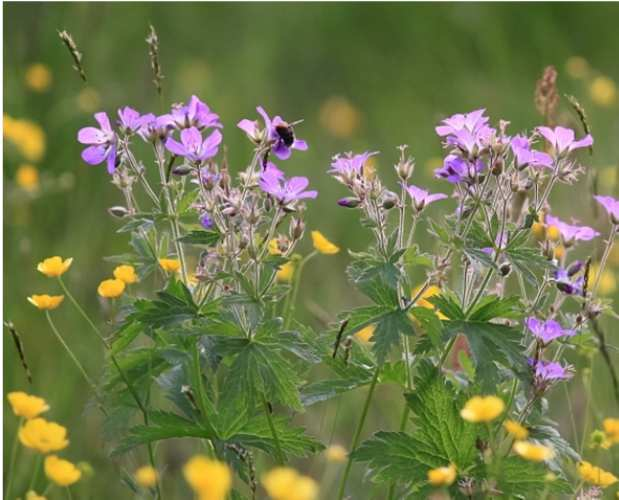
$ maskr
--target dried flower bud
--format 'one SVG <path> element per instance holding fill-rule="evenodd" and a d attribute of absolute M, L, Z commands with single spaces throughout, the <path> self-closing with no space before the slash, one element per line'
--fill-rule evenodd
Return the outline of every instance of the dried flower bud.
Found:
<path fill-rule="evenodd" d="M 108 213 L 113 216 L 118 218 L 122 218 L 126 216 L 130 213 L 128 209 L 122 206 L 115 206 L 108 208 Z"/>
<path fill-rule="evenodd" d="M 300 240 L 304 233 L 305 228 L 305 224 L 303 220 L 295 217 L 291 220 L 290 224 L 289 229 L 290 238 L 294 241 Z"/>
<path fill-rule="evenodd" d="M 188 165 L 185 164 L 174 167 L 171 172 L 175 175 L 179 176 L 183 176 L 187 175 L 192 172 L 193 169 Z"/>
<path fill-rule="evenodd" d="M 359 206 L 361 202 L 362 201 L 357 198 L 351 197 L 346 197 L 338 200 L 337 203 L 339 206 L 347 208 L 355 208 Z"/>
<path fill-rule="evenodd" d="M 494 162 L 492 166 L 491 171 L 493 175 L 498 176 L 502 174 L 504 166 L 504 160 L 500 157 L 498 157 Z"/>
<path fill-rule="evenodd" d="M 390 210 L 398 204 L 399 199 L 397 195 L 391 191 L 385 191 L 383 195 L 382 204 L 382 208 L 386 210 Z"/>
<path fill-rule="evenodd" d="M 508 262 L 503 262 L 499 267 L 499 271 L 501 276 L 503 277 L 507 277 L 511 272 L 512 268 L 510 263 Z"/>
<path fill-rule="evenodd" d="M 466 477 L 458 481 L 457 485 L 459 490 L 464 496 L 468 497 L 472 497 L 476 494 L 475 479 Z"/>
<path fill-rule="evenodd" d="M 414 171 L 415 165 L 414 161 L 410 158 L 406 159 L 403 156 L 396 166 L 396 171 L 399 179 L 403 181 L 407 181 L 412 175 Z"/>

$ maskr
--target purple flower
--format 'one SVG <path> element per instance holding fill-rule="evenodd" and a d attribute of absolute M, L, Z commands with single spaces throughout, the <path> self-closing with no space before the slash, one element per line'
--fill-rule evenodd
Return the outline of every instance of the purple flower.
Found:
<path fill-rule="evenodd" d="M 142 116 L 142 123 L 140 127 L 137 131 L 138 135 L 144 140 L 148 142 L 158 139 L 163 140 L 168 136 L 173 126 L 171 115 L 168 114 L 159 116 L 150 113 Z"/>
<path fill-rule="evenodd" d="M 282 171 L 277 168 L 274 164 L 269 162 L 266 168 L 262 173 L 259 180 L 259 185 L 262 190 L 270 195 L 277 200 L 283 205 L 287 205 L 295 201 L 308 198 L 316 198 L 318 194 L 315 190 L 309 191 L 305 191 L 309 183 L 307 177 L 293 177 L 287 180 Z"/>
<path fill-rule="evenodd" d="M 474 162 L 471 162 L 451 153 L 444 160 L 443 167 L 439 168 L 435 170 L 435 177 L 444 179 L 453 184 L 474 179 L 478 174 L 484 170 L 485 166 L 483 162 L 479 159 Z"/>
<path fill-rule="evenodd" d="M 522 169 L 527 166 L 552 168 L 553 161 L 551 157 L 544 153 L 537 151 L 531 149 L 530 141 L 526 136 L 518 135 L 511 139 L 511 148 L 516 160 L 516 166 Z"/>
<path fill-rule="evenodd" d="M 206 139 L 202 140 L 202 136 L 198 129 L 194 127 L 188 128 L 180 131 L 181 144 L 171 137 L 168 137 L 165 143 L 165 147 L 171 152 L 176 155 L 185 157 L 191 161 L 196 162 L 202 162 L 217 155 L 219 145 L 222 140 L 222 134 L 217 130 L 211 133 Z"/>
<path fill-rule="evenodd" d="M 571 129 L 558 126 L 553 129 L 551 128 L 542 126 L 537 128 L 537 130 L 551 145 L 554 149 L 556 154 L 559 155 L 565 152 L 570 152 L 577 149 L 591 146 L 593 143 L 593 138 L 589 133 L 581 139 L 576 141 L 574 131 Z"/>
<path fill-rule="evenodd" d="M 562 292 L 568 295 L 583 295 L 584 277 L 575 277 L 582 267 L 582 261 L 577 261 L 568 268 L 557 268 L 554 272 L 554 280 L 558 289 Z"/>
<path fill-rule="evenodd" d="M 90 165 L 97 165 L 107 160 L 107 169 L 110 174 L 114 173 L 116 166 L 116 136 L 111 126 L 108 116 L 105 112 L 99 112 L 94 115 L 95 120 L 99 123 L 100 129 L 93 127 L 86 127 L 79 130 L 77 138 L 80 144 L 90 145 L 82 151 L 81 155 L 83 160 Z"/>
<path fill-rule="evenodd" d="M 456 114 L 443 120 L 440 125 L 435 128 L 437 134 L 442 137 L 455 134 L 462 130 L 467 130 L 472 132 L 480 129 L 487 125 L 489 118 L 485 116 L 484 117 L 485 109 L 482 108 L 466 114 Z"/>
<path fill-rule="evenodd" d="M 209 214 L 205 212 L 200 216 L 199 220 L 201 225 L 204 229 L 209 230 L 213 228 L 214 227 L 214 223 L 213 219 L 209 216 Z"/>
<path fill-rule="evenodd" d="M 140 113 L 128 106 L 126 106 L 118 110 L 119 119 L 118 124 L 122 132 L 126 134 L 130 134 L 137 131 L 147 122 L 151 120 L 152 113 L 141 116 Z"/>
<path fill-rule="evenodd" d="M 536 381 L 536 383 L 544 387 L 554 382 L 571 378 L 572 374 L 570 368 L 562 366 L 560 363 L 556 362 L 540 360 L 536 361 L 530 358 L 528 361 L 529 365 L 533 368 Z"/>
<path fill-rule="evenodd" d="M 163 115 L 167 119 L 175 126 L 180 129 L 195 127 L 200 130 L 208 128 L 224 128 L 219 120 L 219 116 L 211 111 L 209 107 L 196 96 L 192 96 L 187 104 L 173 107 L 169 115 Z"/>
<path fill-rule="evenodd" d="M 568 246 L 572 244 L 576 241 L 589 241 L 601 234 L 592 228 L 587 226 L 577 226 L 568 224 L 560 220 L 560 219 L 549 214 L 545 219 L 545 223 L 548 227 L 553 226 L 557 227 L 566 245 Z"/>
<path fill-rule="evenodd" d="M 475 155 L 488 144 L 491 138 L 496 134 L 496 130 L 488 125 L 489 118 L 484 115 L 486 109 L 479 109 L 466 114 L 456 114 L 442 121 L 442 125 L 437 126 L 435 130 L 438 135 L 445 138 L 446 145 L 451 146 L 456 146 L 467 153 Z"/>
<path fill-rule="evenodd" d="M 431 194 L 427 191 L 413 185 L 405 186 L 407 190 L 413 201 L 413 204 L 416 210 L 419 212 L 426 206 L 436 201 L 448 198 L 446 194 L 441 193 Z"/>
<path fill-rule="evenodd" d="M 207 167 L 201 167 L 199 173 L 199 179 L 196 183 L 201 183 L 207 190 L 211 190 L 218 184 L 221 179 L 221 175 L 218 173 L 213 171 Z"/>
<path fill-rule="evenodd" d="M 335 155 L 332 159 L 330 167 L 332 167 L 326 172 L 331 174 L 343 183 L 346 184 L 350 184 L 354 178 L 361 176 L 363 172 L 363 167 L 369 158 L 378 154 L 378 152 L 369 152 L 367 151 L 360 154 L 354 154 L 351 152 L 346 153 L 343 155 Z"/>
<path fill-rule="evenodd" d="M 619 225 L 619 200 L 616 199 L 610 196 L 594 196 L 594 198 L 598 203 L 602 205 L 607 212 L 613 224 Z"/>
<path fill-rule="evenodd" d="M 340 198 L 337 202 L 338 205 L 342 207 L 349 208 L 354 208 L 358 207 L 361 203 L 361 199 L 354 197 L 343 197 L 345 198 Z"/>
<path fill-rule="evenodd" d="M 261 106 L 255 109 L 262 117 L 264 121 L 264 132 L 260 129 L 257 122 L 246 119 L 242 120 L 236 125 L 245 132 L 253 142 L 260 143 L 265 138 L 271 143 L 271 149 L 277 158 L 284 160 L 288 159 L 291 155 L 291 150 L 294 149 L 304 151 L 308 149 L 307 143 L 303 140 L 297 139 L 294 134 L 293 125 L 283 120 L 280 116 L 275 116 L 272 120 Z"/>
<path fill-rule="evenodd" d="M 575 335 L 575 330 L 563 329 L 558 322 L 550 319 L 545 321 L 533 317 L 529 317 L 525 321 L 526 326 L 533 334 L 537 338 L 546 344 L 557 338 L 564 336 L 571 336 Z"/>

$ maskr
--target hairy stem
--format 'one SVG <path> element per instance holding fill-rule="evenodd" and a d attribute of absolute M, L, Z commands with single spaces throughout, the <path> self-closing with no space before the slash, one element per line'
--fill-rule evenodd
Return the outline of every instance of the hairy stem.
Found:
<path fill-rule="evenodd" d="M 284 465 L 286 461 L 285 456 L 282 450 L 280 442 L 278 436 L 271 414 L 271 410 L 269 404 L 266 399 L 264 394 L 262 394 L 262 398 L 263 406 L 264 410 L 272 436 L 274 440 L 277 454 L 277 458 L 280 465 Z"/>

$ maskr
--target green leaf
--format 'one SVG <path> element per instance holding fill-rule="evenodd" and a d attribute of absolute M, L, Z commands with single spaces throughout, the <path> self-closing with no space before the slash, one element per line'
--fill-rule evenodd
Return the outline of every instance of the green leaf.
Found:
<path fill-rule="evenodd" d="M 506 318 L 510 319 L 517 318 L 521 315 L 521 305 L 519 297 L 515 296 L 507 298 L 502 298 L 495 295 L 488 295 L 478 302 L 474 310 L 469 315 L 469 320 L 476 321 L 486 322 L 496 318 Z"/>
<path fill-rule="evenodd" d="M 354 254 L 355 260 L 347 267 L 347 274 L 351 282 L 373 301 L 377 304 L 393 308 L 398 306 L 398 298 L 397 291 L 398 283 L 403 281 L 403 275 L 397 266 L 392 262 L 387 262 L 377 259 L 373 256 L 368 254 Z"/>
<path fill-rule="evenodd" d="M 304 407 L 307 407 L 320 402 L 329 400 L 341 394 L 369 384 L 371 380 L 371 376 L 361 379 L 357 377 L 340 379 L 324 380 L 306 385 L 301 392 L 301 401 Z"/>
<path fill-rule="evenodd" d="M 389 353 L 393 347 L 400 344 L 400 335 L 411 335 L 413 332 L 411 321 L 407 313 L 401 310 L 397 310 L 383 315 L 377 323 L 371 339 L 373 343 L 372 349 L 375 354 L 379 364 L 383 364 Z"/>
<path fill-rule="evenodd" d="M 536 249 L 523 247 L 517 247 L 512 249 L 508 248 L 505 252 L 516 271 L 520 272 L 525 279 L 534 286 L 538 285 L 539 280 L 537 275 L 541 275 L 551 267 L 551 263 Z"/>
<path fill-rule="evenodd" d="M 221 236 L 219 232 L 212 230 L 207 231 L 199 230 L 194 230 L 178 239 L 181 243 L 196 245 L 211 246 L 215 245 L 219 240 Z"/>
<path fill-rule="evenodd" d="M 452 292 L 448 291 L 445 291 L 438 295 L 435 295 L 427 299 L 434 306 L 450 320 L 456 320 L 465 319 L 465 314 L 460 304 L 458 297 Z"/>
<path fill-rule="evenodd" d="M 426 334 L 433 347 L 438 348 L 442 347 L 443 344 L 442 339 L 442 324 L 435 311 L 425 307 L 413 307 L 410 311 L 414 318 L 420 323 L 424 333 Z"/>
<path fill-rule="evenodd" d="M 544 481 L 548 470 L 544 464 L 531 462 L 518 457 L 510 456 L 502 460 L 496 487 L 501 493 L 501 498 L 510 498 L 516 495 L 520 498 L 536 498 L 538 494 L 548 486 L 549 492 L 556 493 L 570 493 L 571 489 L 564 479 L 559 477 L 554 481 L 550 482 Z"/>

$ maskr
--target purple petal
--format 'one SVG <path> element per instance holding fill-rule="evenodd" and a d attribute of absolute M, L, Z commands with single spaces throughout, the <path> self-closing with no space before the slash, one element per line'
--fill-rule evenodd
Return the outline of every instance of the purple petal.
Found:
<path fill-rule="evenodd" d="M 570 145 L 569 149 L 570 151 L 581 148 L 589 147 L 593 144 L 593 140 L 592 136 L 588 134 L 588 135 L 577 141 L 575 141 Z"/>
<path fill-rule="evenodd" d="M 283 160 L 290 158 L 291 154 L 291 150 L 282 142 L 284 141 L 278 141 L 274 147 L 273 146 L 272 151 L 278 159 Z"/>
<path fill-rule="evenodd" d="M 116 168 L 116 148 L 115 144 L 112 144 L 107 154 L 107 170 L 109 174 L 113 174 Z"/>
<path fill-rule="evenodd" d="M 168 137 L 165 143 L 165 147 L 172 153 L 178 156 L 184 156 L 188 153 L 185 147 L 177 141 L 171 137 Z"/>
<path fill-rule="evenodd" d="M 556 140 L 554 131 L 551 128 L 543 126 L 539 126 L 541 127 L 537 127 L 537 131 L 551 144 L 554 146 Z"/>
<path fill-rule="evenodd" d="M 300 193 L 297 197 L 297 199 L 314 199 L 318 196 L 318 192 L 314 190 L 309 190 L 311 191 L 307 191 Z"/>
<path fill-rule="evenodd" d="M 191 127 L 186 129 L 181 130 L 180 135 L 181 141 L 187 150 L 193 151 L 197 151 L 200 147 L 202 143 L 202 138 L 201 134 L 198 129 L 194 127 Z"/>
<path fill-rule="evenodd" d="M 295 176 L 290 179 L 287 184 L 290 191 L 295 192 L 299 192 L 306 188 L 309 184 L 308 178 L 299 176 Z"/>
<path fill-rule="evenodd" d="M 85 144 L 102 144 L 107 142 L 107 135 L 99 129 L 92 127 L 86 127 L 79 130 L 77 138 L 80 143 Z"/>
<path fill-rule="evenodd" d="M 292 145 L 291 147 L 294 149 L 301 151 L 305 151 L 309 148 L 305 140 L 296 139 Z"/>
<path fill-rule="evenodd" d="M 260 106 L 259 105 L 256 109 L 258 113 L 262 116 L 263 119 L 265 124 L 265 128 L 270 130 L 271 128 L 271 121 L 268 115 L 264 109 Z"/>
<path fill-rule="evenodd" d="M 244 131 L 247 135 L 253 136 L 256 134 L 257 124 L 256 122 L 248 119 L 244 119 L 239 122 L 238 121 L 237 127 Z"/>
<path fill-rule="evenodd" d="M 100 126 L 103 131 L 111 132 L 112 130 L 109 119 L 107 113 L 103 112 L 99 112 L 94 115 L 95 120 L 99 123 Z"/>
<path fill-rule="evenodd" d="M 97 165 L 101 163 L 105 160 L 106 154 L 106 147 L 102 145 L 94 145 L 84 149 L 81 154 L 82 159 L 87 163 L 91 165 Z"/>
<path fill-rule="evenodd" d="M 203 149 L 210 149 L 217 148 L 222 141 L 223 137 L 219 130 L 216 130 L 210 134 L 204 141 L 202 145 Z"/>
<path fill-rule="evenodd" d="M 435 193 L 437 194 L 432 194 L 427 197 L 426 200 L 426 204 L 429 204 L 440 200 L 447 199 L 448 195 L 441 193 Z"/>
<path fill-rule="evenodd" d="M 559 126 L 555 128 L 556 145 L 558 152 L 566 151 L 574 141 L 574 130 L 567 128 Z"/>

